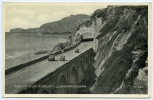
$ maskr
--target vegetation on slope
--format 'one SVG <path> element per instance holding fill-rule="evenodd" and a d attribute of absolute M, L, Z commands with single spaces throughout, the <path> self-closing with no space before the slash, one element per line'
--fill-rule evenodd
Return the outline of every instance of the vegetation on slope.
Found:
<path fill-rule="evenodd" d="M 102 20 L 106 21 L 106 23 L 104 27 L 100 30 L 100 34 L 96 37 L 99 41 L 99 46 L 97 55 L 98 57 L 95 63 L 95 65 L 101 68 L 101 74 L 97 77 L 97 81 L 95 86 L 93 90 L 90 91 L 93 93 L 108 93 L 106 94 L 113 93 L 129 93 L 127 94 L 134 93 L 147 93 L 147 88 L 137 89 L 134 89 L 136 84 L 135 80 L 138 75 L 140 69 L 144 68 L 146 63 L 145 62 L 147 58 L 148 54 L 148 29 L 147 25 L 148 17 L 148 7 L 146 6 L 114 6 L 116 7 L 107 8 L 103 10 L 98 10 L 93 14 L 92 18 L 96 18 L 96 16 L 101 17 Z M 114 31 L 116 31 L 114 35 L 112 36 L 111 40 L 105 43 L 103 40 L 106 36 L 114 33 Z M 127 36 L 129 37 L 126 42 L 121 44 L 120 46 L 122 38 L 126 40 Z M 147 84 L 143 84 L 144 88 L 145 86 L 147 87 Z M 101 62 L 105 62 L 102 65 Z M 121 39 L 118 38 L 120 37 Z"/>
<path fill-rule="evenodd" d="M 58 21 L 53 22 L 44 24 L 40 26 L 39 30 L 39 34 L 44 34 L 48 33 L 46 34 L 61 33 L 72 33 L 76 31 L 78 25 L 79 25 L 83 22 L 89 19 L 89 16 L 84 14 L 79 14 L 77 15 L 72 15 L 64 18 Z"/>

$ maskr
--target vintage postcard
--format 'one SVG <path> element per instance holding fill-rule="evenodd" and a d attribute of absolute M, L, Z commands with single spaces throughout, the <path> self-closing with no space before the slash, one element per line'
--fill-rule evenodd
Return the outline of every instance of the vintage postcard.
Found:
<path fill-rule="evenodd" d="M 3 97 L 108 97 L 137 98 L 149 98 L 151 95 L 151 4 L 146 2 L 140 3 L 116 3 L 84 2 L 80 3 L 76 2 L 63 3 L 51 2 L 42 3 L 33 2 L 29 3 L 25 2 L 20 3 L 18 2 L 3 2 L 3 54 Z"/>

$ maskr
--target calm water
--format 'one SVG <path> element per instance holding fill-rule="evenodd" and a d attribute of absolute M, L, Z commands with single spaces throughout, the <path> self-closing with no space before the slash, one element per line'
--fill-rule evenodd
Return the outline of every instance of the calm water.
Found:
<path fill-rule="evenodd" d="M 31 33 L 32 34 L 22 33 L 7 33 L 5 36 L 5 55 L 6 59 L 10 59 L 14 58 L 17 59 L 17 58 L 25 55 L 26 54 L 30 53 L 34 53 L 38 51 L 45 50 L 52 50 L 54 46 L 55 45 L 61 42 L 63 42 L 67 40 L 65 39 L 69 36 L 67 35 L 57 35 L 45 36 L 33 34 Z"/>

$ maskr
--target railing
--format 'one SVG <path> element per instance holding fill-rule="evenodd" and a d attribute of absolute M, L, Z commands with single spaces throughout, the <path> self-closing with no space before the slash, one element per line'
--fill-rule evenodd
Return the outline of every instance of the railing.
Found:
<path fill-rule="evenodd" d="M 23 63 L 10 68 L 5 70 L 5 74 L 6 76 L 13 73 L 26 67 L 34 64 L 48 58 L 48 55 L 46 55 L 44 56 L 39 58 L 29 61 Z"/>
<path fill-rule="evenodd" d="M 37 63 L 38 62 L 48 59 L 49 55 L 49 54 L 42 57 L 32 60 L 28 61 L 23 63 L 10 68 L 5 70 L 5 74 L 6 76 L 11 74 L 22 69 L 28 67 L 26 66 L 30 66 Z M 82 41 L 79 42 L 73 46 L 70 47 L 63 50 L 65 52 L 70 50 L 78 46 L 81 42 Z M 60 51 L 58 51 L 52 54 L 57 55 L 62 53 L 61 49 Z"/>
<path fill-rule="evenodd" d="M 51 76 L 53 78 L 54 77 L 64 69 L 69 67 L 67 65 L 71 64 L 69 63 L 72 62 L 76 59 L 78 59 L 83 55 L 92 50 L 94 53 L 93 49 L 89 48 L 91 49 L 89 49 L 86 51 L 82 53 L 80 54 L 82 55 L 80 55 L 76 58 L 71 59 L 70 61 L 64 64 L 58 68 L 53 72 L 51 72 L 46 75 L 32 84 L 30 85 L 38 85 L 42 84 L 47 81 L 50 80 Z M 32 93 L 32 91 L 35 91 L 35 89 L 31 90 L 33 89 L 27 88 L 23 88 L 25 89 L 21 89 L 18 93 L 19 94 L 23 94 L 27 92 L 28 91 Z M 73 46 L 74 48 L 78 46 L 81 42 L 80 41 L 77 45 Z M 68 50 L 67 48 L 66 50 Z"/>

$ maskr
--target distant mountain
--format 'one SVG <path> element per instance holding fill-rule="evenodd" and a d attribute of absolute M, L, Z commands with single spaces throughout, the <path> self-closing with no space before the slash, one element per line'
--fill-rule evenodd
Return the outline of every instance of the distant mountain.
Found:
<path fill-rule="evenodd" d="M 71 15 L 62 19 L 58 21 L 46 23 L 40 26 L 40 28 L 28 28 L 30 29 L 15 28 L 10 30 L 11 33 L 33 33 L 35 32 L 39 34 L 45 35 L 61 33 L 71 33 L 75 31 L 80 24 L 89 19 L 89 16 L 84 14 L 79 14 L 77 15 Z"/>
<path fill-rule="evenodd" d="M 37 33 L 39 28 L 31 28 L 27 29 L 17 28 L 13 28 L 15 29 L 11 29 L 10 32 L 13 33 Z"/>
<path fill-rule="evenodd" d="M 47 34 L 62 33 L 71 33 L 73 32 L 78 28 L 76 27 L 85 21 L 89 19 L 89 16 L 84 14 L 79 14 L 77 15 L 72 15 L 64 18 L 58 21 L 48 23 L 44 24 L 41 26 L 40 26 L 39 30 L 39 34 Z"/>
<path fill-rule="evenodd" d="M 35 33 L 33 32 L 38 32 L 39 28 L 28 28 L 30 29 L 25 29 L 26 32 L 30 32 Z"/>
<path fill-rule="evenodd" d="M 24 29 L 20 28 L 14 28 L 16 29 L 11 29 L 10 32 L 13 33 L 18 32 L 16 33 L 24 32 Z"/>

